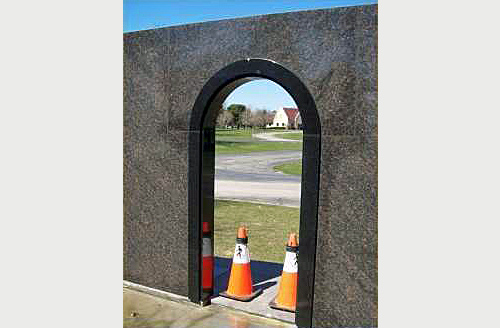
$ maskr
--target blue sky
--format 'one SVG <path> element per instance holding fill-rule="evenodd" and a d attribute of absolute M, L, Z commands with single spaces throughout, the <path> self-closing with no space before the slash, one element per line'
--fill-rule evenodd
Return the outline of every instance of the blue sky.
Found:
<path fill-rule="evenodd" d="M 197 0 L 124 0 L 123 11 L 123 32 L 128 32 L 184 24 L 257 15 L 326 8 L 378 3 L 374 0 L 332 0 L 328 1 L 322 0 L 297 1 L 289 0 L 205 0 L 201 1 Z M 253 108 L 264 108 L 272 110 L 282 106 L 296 106 L 292 98 L 279 85 L 267 80 L 251 81 L 237 89 L 225 99 L 227 104 L 238 103 L 248 105 Z"/>
<path fill-rule="evenodd" d="M 123 28 L 125 32 L 199 22 L 257 15 L 288 12 L 292 11 L 305 10 L 376 3 L 378 1 L 370 0 L 332 0 L 328 1 L 322 0 L 297 1 L 291 0 L 247 0 L 243 1 L 229 0 L 124 0 L 123 11 L 124 9 L 124 24 Z"/>
<path fill-rule="evenodd" d="M 244 104 L 252 109 L 261 109 L 274 110 L 280 107 L 296 107 L 295 103 L 289 94 L 279 85 L 269 80 L 259 80 L 248 82 L 233 91 L 225 100 L 224 104 L 228 105 L 236 103 L 240 104 Z"/>

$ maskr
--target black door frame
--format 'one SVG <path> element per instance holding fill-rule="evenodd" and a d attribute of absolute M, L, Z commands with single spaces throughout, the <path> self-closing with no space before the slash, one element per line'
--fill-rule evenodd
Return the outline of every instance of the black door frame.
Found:
<path fill-rule="evenodd" d="M 188 156 L 188 236 L 189 240 L 188 251 L 188 277 L 189 281 L 188 294 L 190 301 L 203 304 L 201 281 L 201 264 L 202 218 L 213 222 L 213 191 L 215 130 L 211 124 L 214 118 L 207 115 L 213 115 L 228 95 L 237 87 L 249 81 L 257 79 L 268 79 L 280 85 L 291 95 L 298 107 L 303 122 L 303 156 L 301 187 L 300 226 L 299 230 L 300 246 L 298 266 L 297 307 L 295 321 L 298 327 L 308 327 L 312 325 L 317 228 L 321 139 L 321 131 L 320 122 L 314 99 L 304 84 L 292 72 L 275 62 L 263 59 L 247 59 L 232 63 L 219 71 L 206 83 L 197 98 L 191 113 Z"/>

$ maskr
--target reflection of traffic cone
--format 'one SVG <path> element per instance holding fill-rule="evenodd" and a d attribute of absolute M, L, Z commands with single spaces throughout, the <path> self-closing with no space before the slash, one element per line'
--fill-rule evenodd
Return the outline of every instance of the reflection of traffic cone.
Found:
<path fill-rule="evenodd" d="M 247 328 L 249 327 L 249 323 L 247 318 L 243 316 L 231 316 L 231 328 Z"/>
<path fill-rule="evenodd" d="M 213 267 L 214 261 L 213 257 L 212 248 L 211 235 L 208 222 L 203 222 L 202 254 L 203 258 L 202 269 L 202 283 L 203 291 L 211 294 L 213 290 Z"/>
<path fill-rule="evenodd" d="M 242 301 L 249 301 L 259 295 L 263 291 L 260 289 L 252 292 L 252 283 L 249 252 L 247 247 L 248 239 L 246 230 L 244 227 L 240 227 L 237 234 L 235 253 L 233 259 L 228 287 L 227 291 L 220 293 L 220 295 L 229 298 Z"/>
<path fill-rule="evenodd" d="M 275 298 L 270 304 L 272 308 L 294 312 L 296 307 L 297 284 L 298 278 L 298 267 L 297 263 L 298 243 L 296 234 L 292 233 L 289 237 L 288 243 L 286 247 L 286 254 L 284 263 L 282 276 L 280 282 L 277 296 Z"/>

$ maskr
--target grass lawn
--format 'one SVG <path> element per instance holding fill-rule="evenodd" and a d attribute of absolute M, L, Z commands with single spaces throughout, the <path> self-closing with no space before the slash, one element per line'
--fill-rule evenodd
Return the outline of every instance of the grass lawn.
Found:
<path fill-rule="evenodd" d="M 284 139 L 298 140 L 302 140 L 303 136 L 303 133 L 301 132 L 292 132 L 290 133 L 276 134 L 273 136 Z"/>
<path fill-rule="evenodd" d="M 261 141 L 258 139 L 252 137 L 252 134 L 260 133 L 266 130 L 258 129 L 216 129 L 216 143 L 215 148 L 216 154 L 247 153 L 256 152 L 290 150 L 302 150 L 302 143 L 276 142 L 271 142 Z"/>
<path fill-rule="evenodd" d="M 215 209 L 214 252 L 216 256 L 228 257 L 232 258 L 234 254 L 235 242 L 237 231 L 240 225 L 245 225 L 248 231 L 249 245 L 251 260 L 256 260 L 283 263 L 285 252 L 285 246 L 290 232 L 299 233 L 299 208 L 295 208 L 280 206 L 265 205 L 242 202 L 215 200 Z"/>
<path fill-rule="evenodd" d="M 222 129 L 217 129 L 216 132 L 216 145 L 221 142 L 232 142 L 234 143 L 239 142 L 237 143 L 246 142 L 251 142 L 256 141 L 252 137 L 252 130 L 250 129 L 233 129 L 235 130 L 230 129 L 226 130 Z"/>
<path fill-rule="evenodd" d="M 295 161 L 286 163 L 276 166 L 273 167 L 274 170 L 277 171 L 283 172 L 284 174 L 301 175 L 302 173 L 302 160 L 298 160 L 300 161 Z"/>
<path fill-rule="evenodd" d="M 241 138 L 251 138 L 252 136 L 252 129 L 216 129 L 216 137 L 222 137 Z"/>

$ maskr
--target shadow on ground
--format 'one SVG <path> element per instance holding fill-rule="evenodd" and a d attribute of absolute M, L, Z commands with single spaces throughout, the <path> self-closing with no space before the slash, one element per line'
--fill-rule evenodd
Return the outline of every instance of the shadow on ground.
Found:
<path fill-rule="evenodd" d="M 262 261 L 256 261 L 252 260 L 251 263 L 252 280 L 255 288 L 260 288 L 264 290 L 272 286 L 276 285 L 276 281 L 267 281 L 281 276 L 283 265 L 277 263 Z M 214 274 L 214 295 L 219 295 L 219 293 L 226 290 L 229 279 L 230 271 L 232 260 L 231 258 L 215 257 Z"/>
<path fill-rule="evenodd" d="M 295 319 L 295 314 L 270 308 L 269 303 L 273 300 L 277 293 L 279 280 L 281 276 L 283 265 L 278 263 L 252 260 L 251 265 L 252 279 L 254 290 L 259 289 L 263 290 L 262 294 L 248 302 L 242 302 L 219 296 L 220 293 L 226 290 L 229 279 L 232 262 L 232 258 L 215 257 L 214 276 L 214 295 L 210 303 L 220 305 L 247 312 L 248 313 L 257 314 L 265 317 L 278 319 L 293 323 Z"/>

